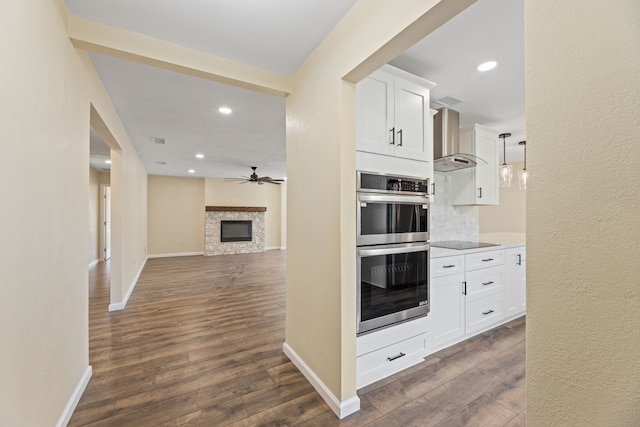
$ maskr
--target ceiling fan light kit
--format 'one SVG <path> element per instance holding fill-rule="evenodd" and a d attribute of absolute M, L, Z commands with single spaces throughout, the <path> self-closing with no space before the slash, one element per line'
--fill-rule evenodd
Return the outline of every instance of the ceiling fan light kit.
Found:
<path fill-rule="evenodd" d="M 239 181 L 240 184 L 244 184 L 248 182 L 257 183 L 258 185 L 262 185 L 265 183 L 278 184 L 278 185 L 285 181 L 282 179 L 275 179 L 268 176 L 261 177 L 260 178 L 256 172 L 257 166 L 251 166 L 252 172 L 249 177 L 237 178 L 225 178 L 225 181 Z"/>

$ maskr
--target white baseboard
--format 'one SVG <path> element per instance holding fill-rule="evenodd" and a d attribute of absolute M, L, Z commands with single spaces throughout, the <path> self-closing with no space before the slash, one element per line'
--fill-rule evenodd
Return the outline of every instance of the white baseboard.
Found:
<path fill-rule="evenodd" d="M 312 385 L 338 417 L 341 419 L 360 410 L 360 400 L 357 395 L 341 402 L 329 389 L 323 382 L 287 343 L 283 343 L 283 351 L 286 355 Z"/>
<path fill-rule="evenodd" d="M 94 266 L 99 262 L 100 262 L 100 259 L 96 259 L 94 260 L 88 264 L 89 269 L 90 268 Z"/>
<path fill-rule="evenodd" d="M 265 251 L 277 250 L 280 250 L 280 247 L 276 246 L 271 246 L 273 247 L 267 247 L 266 246 Z"/>
<path fill-rule="evenodd" d="M 135 277 L 130 285 L 128 290 L 122 302 L 118 303 L 111 303 L 108 308 L 108 312 L 114 311 L 123 310 L 127 304 L 128 300 L 132 293 L 143 270 L 149 257 L 147 256 L 144 260 L 142 264 Z"/>
<path fill-rule="evenodd" d="M 185 253 L 179 253 L 157 254 L 151 254 L 146 257 L 148 258 L 160 258 L 173 257 L 194 256 L 203 256 L 206 254 L 203 252 L 189 252 Z"/>
<path fill-rule="evenodd" d="M 66 427 L 82 395 L 87 386 L 92 375 L 92 366 L 88 365 L 74 391 L 70 397 L 68 402 L 55 427 Z"/>

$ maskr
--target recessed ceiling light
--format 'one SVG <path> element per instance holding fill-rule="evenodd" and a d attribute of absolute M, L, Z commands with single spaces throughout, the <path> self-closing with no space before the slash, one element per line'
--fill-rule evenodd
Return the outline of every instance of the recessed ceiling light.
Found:
<path fill-rule="evenodd" d="M 494 69 L 497 65 L 497 62 L 495 61 L 489 61 L 481 64 L 477 67 L 477 70 L 482 72 L 487 71 Z"/>
<path fill-rule="evenodd" d="M 195 170 L 191 169 L 187 171 L 191 174 L 195 173 Z"/>
<path fill-rule="evenodd" d="M 221 113 L 224 114 L 231 114 L 232 112 L 232 110 L 228 107 L 221 107 L 217 110 Z"/>
<path fill-rule="evenodd" d="M 197 155 L 196 153 L 196 158 L 201 159 L 205 158 L 204 157 L 204 155 L 200 153 L 198 153 Z"/>
<path fill-rule="evenodd" d="M 111 164 L 112 163 L 111 160 L 107 159 L 108 160 L 105 160 L 106 165 L 107 164 Z"/>

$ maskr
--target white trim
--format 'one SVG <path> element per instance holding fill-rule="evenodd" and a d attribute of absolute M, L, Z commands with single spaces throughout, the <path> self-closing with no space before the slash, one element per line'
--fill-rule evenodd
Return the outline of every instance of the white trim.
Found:
<path fill-rule="evenodd" d="M 108 308 L 108 312 L 114 311 L 123 310 L 127 304 L 128 300 L 134 289 L 147 261 L 149 257 L 147 256 L 144 260 L 140 268 L 132 282 L 122 302 L 118 303 L 111 303 Z"/>
<path fill-rule="evenodd" d="M 56 427 L 66 427 L 79 401 L 87 386 L 92 375 L 92 366 L 88 365 L 80 380 L 70 398 L 57 423 L 56 422 Z"/>
<path fill-rule="evenodd" d="M 281 245 L 280 250 L 286 250 L 286 246 L 282 246 Z"/>
<path fill-rule="evenodd" d="M 341 419 L 360 410 L 360 398 L 356 395 L 344 401 L 340 401 L 329 389 L 323 382 L 286 342 L 283 345 L 283 351 L 286 355 L 317 391 L 337 416 Z"/>
<path fill-rule="evenodd" d="M 178 253 L 156 254 L 151 254 L 146 257 L 148 258 L 160 258 L 173 257 L 194 256 L 204 256 L 205 252 L 188 252 L 186 253 Z"/>
<path fill-rule="evenodd" d="M 90 268 L 94 266 L 99 262 L 100 262 L 99 258 L 92 261 L 88 264 L 89 269 Z"/>
<path fill-rule="evenodd" d="M 270 246 L 272 247 L 267 247 L 266 246 L 265 251 L 276 250 L 280 250 L 280 247 L 278 246 Z"/>

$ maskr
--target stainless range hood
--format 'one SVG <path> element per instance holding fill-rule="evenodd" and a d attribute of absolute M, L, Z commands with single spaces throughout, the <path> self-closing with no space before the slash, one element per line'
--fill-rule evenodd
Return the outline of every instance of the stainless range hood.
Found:
<path fill-rule="evenodd" d="M 434 118 L 434 171 L 447 172 L 474 167 L 480 162 L 487 163 L 483 160 L 471 154 L 465 153 L 460 153 L 459 126 L 459 112 L 447 108 L 440 108 Z"/>

